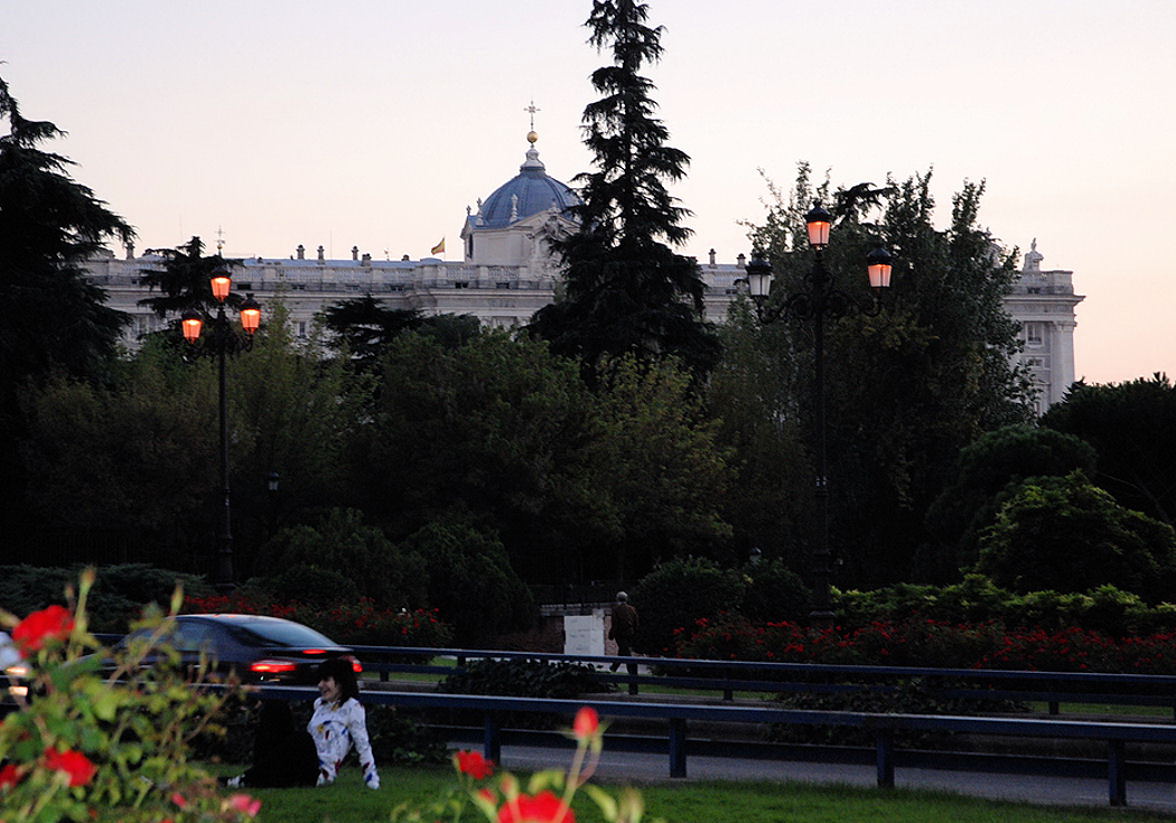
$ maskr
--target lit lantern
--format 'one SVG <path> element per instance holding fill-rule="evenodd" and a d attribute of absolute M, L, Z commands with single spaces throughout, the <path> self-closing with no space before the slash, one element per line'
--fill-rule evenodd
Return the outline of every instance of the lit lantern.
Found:
<path fill-rule="evenodd" d="M 221 267 L 213 271 L 211 278 L 211 287 L 214 298 L 220 303 L 224 303 L 229 294 L 231 286 L 231 277 L 227 269 Z"/>
<path fill-rule="evenodd" d="M 830 230 L 832 222 L 832 215 L 817 203 L 814 203 L 814 207 L 805 215 L 809 244 L 815 249 L 820 250 L 828 246 Z"/>
<path fill-rule="evenodd" d="M 886 288 L 890 286 L 892 256 L 884 247 L 878 246 L 866 256 L 869 280 L 871 288 Z"/>
<path fill-rule="evenodd" d="M 184 338 L 189 343 L 194 343 L 199 339 L 202 330 L 203 320 L 200 314 L 193 310 L 188 310 L 182 315 L 181 322 L 181 326 Z"/>
<path fill-rule="evenodd" d="M 240 310 L 240 315 L 242 326 L 246 333 L 250 335 L 254 334 L 259 327 L 261 316 L 261 308 L 259 303 L 253 298 L 252 294 L 247 294 L 247 298 L 242 304 Z"/>

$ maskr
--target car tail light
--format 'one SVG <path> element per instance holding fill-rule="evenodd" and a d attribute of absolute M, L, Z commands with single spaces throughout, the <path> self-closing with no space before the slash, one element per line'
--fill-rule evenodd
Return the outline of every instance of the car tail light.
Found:
<path fill-rule="evenodd" d="M 250 666 L 250 670 L 255 673 L 283 673 L 295 671 L 296 664 L 289 661 L 265 659 L 253 662 Z"/>
<path fill-rule="evenodd" d="M 345 655 L 342 657 L 351 663 L 353 671 L 357 674 L 363 673 L 363 668 L 358 659 L 351 655 Z"/>
<path fill-rule="evenodd" d="M 317 655 L 321 656 L 326 654 L 326 650 L 322 649 L 305 649 L 301 652 L 305 655 Z"/>

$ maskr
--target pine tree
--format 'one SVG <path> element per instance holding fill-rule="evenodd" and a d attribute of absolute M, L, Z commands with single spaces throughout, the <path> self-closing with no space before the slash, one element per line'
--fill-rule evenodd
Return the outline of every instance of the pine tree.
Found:
<path fill-rule="evenodd" d="M 94 196 L 93 190 L 73 180 L 65 170 L 73 163 L 63 156 L 38 149 L 40 143 L 66 134 L 51 122 L 25 120 L 5 81 L 0 78 L 0 120 L 7 120 L 10 133 L 0 136 L 0 275 L 4 279 L 5 299 L 0 302 L 0 372 L 4 377 L 4 411 L 11 411 L 11 390 L 25 380 L 60 369 L 73 376 L 95 376 L 106 358 L 113 354 L 129 316 L 105 306 L 105 291 L 87 279 L 81 264 L 99 251 L 105 238 L 113 235 L 128 243 L 135 234 L 129 225 Z"/>
<path fill-rule="evenodd" d="M 678 356 L 695 372 L 710 370 L 719 356 L 718 340 L 702 318 L 703 283 L 696 261 L 673 250 L 692 234 L 681 222 L 691 214 L 666 190 L 666 182 L 682 180 L 690 160 L 686 152 L 664 145 L 670 133 L 654 113 L 658 104 L 649 97 L 654 83 L 638 73 L 644 63 L 660 60 L 662 27 L 647 26 L 648 5 L 631 0 L 596 0 L 586 25 L 592 32 L 588 42 L 599 49 L 611 48 L 614 63 L 594 71 L 591 84 L 604 96 L 586 106 L 583 117 L 584 142 L 594 154 L 596 171 L 579 174 L 572 182 L 580 187 L 582 202 L 571 209 L 580 229 L 553 245 L 564 265 L 565 289 L 560 299 L 536 313 L 530 329 L 550 341 L 558 353 L 580 356 L 591 366 L 605 357 L 631 353 L 644 357 Z"/>
<path fill-rule="evenodd" d="M 0 77 L 0 122 L 7 121 L 8 134 L 0 134 L 0 277 L 5 292 L 0 308 L 0 474 L 11 488 L 24 486 L 25 473 L 19 457 L 27 429 L 21 406 L 21 391 L 57 372 L 79 379 L 104 376 L 130 316 L 105 306 L 106 292 L 86 277 L 82 263 L 100 250 L 105 237 L 115 236 L 128 243 L 135 234 L 128 224 L 67 173 L 68 158 L 37 148 L 42 143 L 65 134 L 53 122 L 25 120 L 5 81 Z M 19 545 L 22 530 L 36 528 L 25 519 L 20 505 L 0 506 L 0 529 L 10 550 Z"/>

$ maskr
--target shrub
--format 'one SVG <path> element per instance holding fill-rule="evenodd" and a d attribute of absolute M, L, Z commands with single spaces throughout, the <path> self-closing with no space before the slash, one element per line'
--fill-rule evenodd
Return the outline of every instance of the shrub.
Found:
<path fill-rule="evenodd" d="M 455 644 L 468 648 L 475 648 L 501 633 L 530 628 L 537 612 L 531 593 L 511 566 L 504 547 L 496 537 L 480 532 L 465 523 L 437 522 L 421 528 L 400 545 L 403 552 L 426 558 L 428 578 L 428 605 L 436 609 L 452 627 Z"/>
<path fill-rule="evenodd" d="M 1171 584 L 1176 560 L 1176 537 L 1171 526 L 1119 505 L 1108 493 L 1090 483 L 1080 471 L 1063 477 L 1035 477 L 1020 484 L 1002 505 L 994 524 L 982 532 L 980 557 L 975 570 L 990 575 L 996 583 L 1021 593 L 1049 588 L 1069 592 L 1081 592 L 1108 583 L 1154 600 Z"/>
<path fill-rule="evenodd" d="M 640 626 L 636 648 L 648 655 L 673 654 L 676 629 L 692 625 L 700 618 L 713 618 L 723 612 L 734 612 L 742 601 L 745 583 L 737 572 L 722 569 L 712 561 L 698 558 L 679 558 L 660 564 L 639 582 L 630 599 L 640 614 Z"/>
<path fill-rule="evenodd" d="M 277 575 L 267 578 L 259 583 L 278 601 L 297 602 L 314 607 L 324 607 L 338 603 L 355 602 L 360 599 L 360 592 L 354 581 L 333 568 L 300 563 L 286 568 Z"/>
<path fill-rule="evenodd" d="M 321 583 L 338 594 L 332 599 L 327 595 L 324 602 L 338 602 L 364 595 L 382 607 L 396 608 L 425 605 L 425 574 L 421 557 L 400 551 L 379 528 L 364 524 L 362 512 L 354 509 L 330 509 L 312 525 L 299 525 L 282 530 L 261 549 L 256 567 L 285 570 L 277 574 L 263 577 L 259 582 L 271 591 L 276 598 L 307 602 L 324 601 L 315 591 L 316 584 Z M 321 571 L 323 578 L 318 582 L 312 577 L 290 573 L 296 567 L 311 567 Z M 349 582 L 344 587 L 334 574 Z"/>
<path fill-rule="evenodd" d="M 211 591 L 210 587 L 194 575 L 156 568 L 143 564 L 123 564 L 97 567 L 93 586 L 88 597 L 90 617 L 89 629 L 99 632 L 125 633 L 130 622 L 138 617 L 143 607 L 153 603 L 161 607 L 166 606 L 177 584 L 189 592 L 202 593 Z M 65 605 L 65 589 L 80 576 L 81 567 L 62 568 L 17 565 L 0 567 L 0 606 L 14 613 L 25 614 L 44 608 L 52 604 Z"/>
<path fill-rule="evenodd" d="M 786 566 L 782 561 L 777 559 L 745 567 L 746 584 L 740 611 L 752 621 L 765 621 L 798 620 L 806 617 L 811 609 L 812 595 L 800 576 Z"/>
<path fill-rule="evenodd" d="M 454 673 L 438 684 L 437 691 L 450 694 L 503 695 L 542 698 L 571 699 L 587 693 L 609 692 L 613 685 L 597 680 L 593 667 L 581 664 L 514 659 L 501 660 L 485 659 L 469 663 L 464 671 Z M 534 728 L 552 728 L 560 716 L 529 713 L 506 713 L 500 720 L 505 725 Z M 453 712 L 449 717 L 458 722 L 474 722 L 481 717 L 481 712 Z"/>
<path fill-rule="evenodd" d="M 17 707 L 0 722 L 0 762 L 4 763 L 0 792 L 3 796 L 3 816 L 8 823 L 103 819 L 143 823 L 169 819 L 177 823 L 201 821 L 238 821 L 257 814 L 257 803 L 245 795 L 223 798 L 213 777 L 191 761 L 188 740 L 205 727 L 224 699 L 198 688 L 158 632 L 126 648 L 106 649 L 88 632 L 86 603 L 95 576 L 90 570 L 82 575 L 76 605 L 68 609 L 55 605 L 20 620 L 9 612 L 0 617 L 32 668 L 31 700 L 19 699 Z M 142 665 L 146 654 L 158 654 L 158 662 L 147 670 Z M 105 660 L 116 669 L 110 679 L 98 670 Z M 159 611 L 137 626 L 159 626 Z"/>

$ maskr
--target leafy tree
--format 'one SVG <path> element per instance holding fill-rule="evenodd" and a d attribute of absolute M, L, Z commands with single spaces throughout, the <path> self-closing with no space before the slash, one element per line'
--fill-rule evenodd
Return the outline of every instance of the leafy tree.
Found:
<path fill-rule="evenodd" d="M 1149 379 L 1142 378 L 1117 384 L 1095 385 L 1076 383 L 1062 402 L 1053 405 L 1041 419 L 1041 425 L 1080 437 L 1094 447 L 1098 455 L 1094 480 L 1126 507 L 1144 512 L 1176 527 L 1176 431 L 1176 389 L 1165 374 L 1157 373 Z"/>
<path fill-rule="evenodd" d="M 194 542 L 212 527 L 203 505 L 215 491 L 215 447 L 216 387 L 210 364 L 185 369 L 161 346 L 149 342 L 122 370 L 118 380 L 107 387 L 59 376 L 24 394 L 24 410 L 29 429 L 21 451 L 28 470 L 28 486 L 22 507 L 35 522 L 41 522 L 40 545 L 56 537 L 67 538 L 71 556 L 57 558 L 68 562 L 94 561 L 103 535 L 146 552 L 150 560 L 163 544 L 171 548 L 169 563 L 185 569 L 193 568 L 188 558 L 201 551 Z"/>
<path fill-rule="evenodd" d="M 733 549 L 745 558 L 756 547 L 766 559 L 780 559 L 793 569 L 803 571 L 807 565 L 802 549 L 812 478 L 806 451 L 806 432 L 800 420 L 797 387 L 800 364 L 782 324 L 760 326 L 752 314 L 749 301 L 738 298 L 720 331 L 724 356 L 711 375 L 706 394 L 707 408 L 717 421 L 716 443 L 730 451 L 728 461 L 735 474 L 721 503 L 724 519 L 731 524 L 735 538 Z"/>
<path fill-rule="evenodd" d="M 934 554 L 924 562 L 940 564 L 939 578 L 955 579 L 961 565 L 971 566 L 977 559 L 979 533 L 992 523 L 1005 496 L 1001 493 L 1029 477 L 1040 476 L 1065 476 L 1075 469 L 1090 473 L 1094 470 L 1095 452 L 1091 446 L 1077 437 L 1049 429 L 1022 424 L 1014 424 L 986 434 L 961 450 L 957 477 L 930 506 L 927 516 L 928 526 L 937 540 Z"/>
<path fill-rule="evenodd" d="M 371 405 L 376 383 L 371 375 L 357 374 L 350 362 L 339 358 L 323 359 L 321 340 L 316 334 L 301 342 L 293 334 L 287 310 L 282 301 L 268 302 L 268 318 L 254 338 L 252 351 L 233 360 L 230 388 L 230 421 L 234 432 L 232 449 L 234 532 L 238 537 L 234 550 L 241 572 L 250 571 L 252 549 L 266 541 L 274 528 L 292 522 L 304 522 L 329 507 L 348 505 L 345 458 Z M 266 483 L 271 473 L 277 473 L 281 484 L 276 494 L 268 493 Z"/>
<path fill-rule="evenodd" d="M 959 449 L 985 431 L 1029 418 L 1029 386 L 1024 374 L 1009 363 L 1018 346 L 1016 325 L 1003 309 L 1002 298 L 1014 278 L 1013 255 L 1001 253 L 991 234 L 977 223 L 983 184 L 966 183 L 954 198 L 949 228 L 936 229 L 929 173 L 876 189 L 866 184 L 832 195 L 830 182 L 815 187 L 804 164 L 788 199 L 778 192 L 764 224 L 752 229 L 752 239 L 766 251 L 778 276 L 773 302 L 800 291 L 813 263 L 806 241 L 803 215 L 815 198 L 838 205 L 837 223 L 824 260 L 837 288 L 868 303 L 864 256 L 879 241 L 895 252 L 895 270 L 886 310 L 876 317 L 861 315 L 830 319 L 826 326 L 826 381 L 831 540 L 842 584 L 873 585 L 910 576 L 916 547 L 928 540 L 924 523 L 926 509 L 950 478 Z M 796 409 L 785 421 L 799 423 L 810 445 L 813 441 L 811 323 L 792 316 L 783 323 L 784 345 L 796 367 L 783 377 Z"/>
<path fill-rule="evenodd" d="M 1025 480 L 1002 507 L 994 524 L 983 533 L 977 571 L 990 575 L 995 583 L 1017 592 L 1044 590 L 1083 592 L 1108 584 L 1157 600 L 1170 592 L 1176 565 L 1176 534 L 1170 526 L 1119 505 L 1110 494 L 1092 485 L 1082 472 L 1076 471 L 1064 477 L 1041 477 Z"/>
<path fill-rule="evenodd" d="M 212 505 L 218 488 L 216 448 L 217 386 L 214 362 L 204 359 L 185 364 L 164 339 L 153 337 L 117 371 L 109 387 L 56 378 L 25 394 L 29 431 L 22 453 L 30 473 L 29 492 L 23 506 L 38 521 L 55 525 L 48 533 L 70 536 L 68 561 L 92 560 L 103 534 L 185 569 L 202 568 L 216 525 Z M 253 564 L 253 552 L 273 528 L 310 510 L 339 504 L 344 494 L 344 456 L 357 431 L 361 412 L 369 405 L 370 381 L 352 375 L 345 361 L 319 361 L 313 340 L 301 346 L 293 341 L 280 303 L 247 355 L 234 359 L 227 391 L 232 432 L 230 462 L 236 561 L 246 576 Z M 266 479 L 275 470 L 282 479 L 277 499 L 267 499 Z"/>
<path fill-rule="evenodd" d="M 631 356 L 603 362 L 595 400 L 604 429 L 588 447 L 593 469 L 593 487 L 598 497 L 608 501 L 619 528 L 609 545 L 615 551 L 616 565 L 604 567 L 620 581 L 644 575 L 657 561 L 687 554 L 720 555 L 729 542 L 731 528 L 722 518 L 721 505 L 732 479 L 728 452 L 716 443 L 717 423 L 706 417 L 700 400 L 691 393 L 690 376 L 675 361 L 644 365 Z"/>
<path fill-rule="evenodd" d="M 349 456 L 350 497 L 396 540 L 438 520 L 462 522 L 499 535 L 518 571 L 533 580 L 578 578 L 586 574 L 585 555 L 616 527 L 608 520 L 607 503 L 598 499 L 590 486 L 586 446 L 601 430 L 589 396 L 573 362 L 552 355 L 544 344 L 533 341 L 514 342 L 501 332 L 482 335 L 451 351 L 434 339 L 409 332 L 392 342 L 382 364 L 384 385 L 396 388 L 378 393 L 369 422 L 363 426 Z"/>
<path fill-rule="evenodd" d="M 105 238 L 114 236 L 128 243 L 135 234 L 128 224 L 67 173 L 72 163 L 64 156 L 39 149 L 40 144 L 66 134 L 51 122 L 25 119 L 6 82 L 0 77 L 0 121 L 7 121 L 7 134 L 0 134 L 0 270 L 6 295 L 0 303 L 0 375 L 0 472 L 10 485 L 22 486 L 25 474 L 16 459 L 17 444 L 25 432 L 17 396 L 29 381 L 38 381 L 57 371 L 76 377 L 96 378 L 105 375 L 129 316 L 104 306 L 106 292 L 86 278 L 82 263 L 100 251 Z M 10 541 L 29 526 L 18 506 L 3 506 L 0 527 Z"/>
<path fill-rule="evenodd" d="M 590 80 L 603 97 L 587 106 L 583 116 L 585 143 L 595 157 L 596 172 L 584 172 L 572 180 L 581 186 L 582 202 L 570 209 L 580 225 L 577 231 L 553 243 L 564 264 L 565 292 L 556 302 L 537 312 L 530 327 L 534 334 L 551 341 L 556 353 L 581 356 L 591 366 L 603 357 L 634 353 L 648 359 L 676 355 L 693 370 L 706 371 L 718 360 L 718 341 L 701 318 L 704 285 L 695 260 L 672 251 L 692 234 L 681 222 L 691 213 L 669 194 L 664 183 L 684 178 L 689 156 L 665 144 L 670 133 L 654 113 L 658 105 L 649 96 L 655 85 L 638 73 L 643 64 L 660 60 L 662 27 L 647 26 L 648 5 L 632 0 L 596 0 L 586 25 L 592 32 L 588 42 L 599 49 L 610 48 L 614 63 L 596 70 Z"/>

